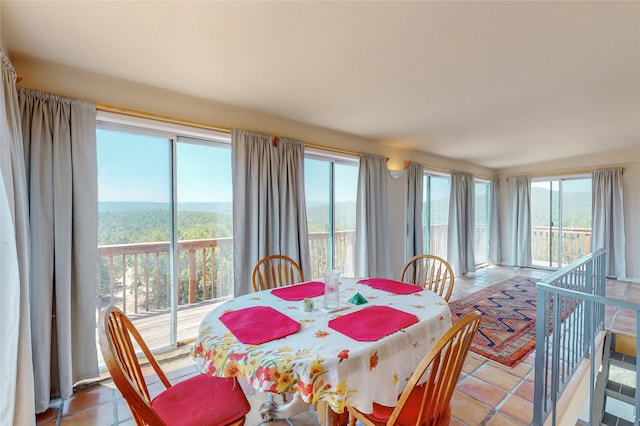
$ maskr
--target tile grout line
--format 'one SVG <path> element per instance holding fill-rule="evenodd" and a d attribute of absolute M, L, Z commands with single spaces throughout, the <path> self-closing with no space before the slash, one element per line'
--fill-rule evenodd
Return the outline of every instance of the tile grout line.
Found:
<path fill-rule="evenodd" d="M 510 390 L 505 390 L 506 392 L 505 396 L 494 406 L 481 423 L 481 425 L 486 425 L 486 423 L 492 419 L 496 414 L 500 412 L 500 408 L 505 404 L 508 398 L 514 395 L 516 391 L 522 383 L 526 382 L 529 375 L 533 373 L 534 370 L 532 366 L 532 370 L 527 373 L 524 377 L 520 377 L 516 385 Z M 485 358 L 485 360 L 476 367 L 467 373 L 466 372 L 465 380 L 469 377 L 475 377 L 474 374 L 482 367 L 486 365 L 491 365 L 488 363 L 492 360 Z M 519 423 L 522 424 L 518 419 L 514 419 L 510 416 L 506 416 L 510 419 Z M 463 392 L 462 393 L 476 400 L 477 399 Z M 491 384 L 491 383 L 485 381 L 476 377 L 477 380 L 481 380 L 486 383 Z M 452 417 L 454 417 L 460 421 L 456 416 L 452 413 Z M 517 376 L 507 372 L 509 374 L 515 377 L 519 377 Z"/>
<path fill-rule="evenodd" d="M 495 416 L 510 397 L 515 395 L 517 398 L 516 392 L 519 387 L 525 382 L 527 381 L 527 377 L 534 372 L 532 368 L 532 370 L 519 380 L 517 384 L 509 391 L 508 390 L 504 397 L 492 410 L 485 418 L 481 424 L 484 425 Z M 523 424 L 520 420 L 514 418 L 504 413 L 504 415 L 517 422 Z"/>
<path fill-rule="evenodd" d="M 116 398 L 115 392 L 113 392 L 112 397 L 112 406 L 114 422 L 113 421 L 113 426 L 118 426 L 119 424 L 118 414 Z"/>
<path fill-rule="evenodd" d="M 63 410 L 65 402 L 63 400 L 61 403 L 61 406 L 58 412 L 58 414 L 56 420 L 56 426 L 60 426 L 62 417 Z"/>

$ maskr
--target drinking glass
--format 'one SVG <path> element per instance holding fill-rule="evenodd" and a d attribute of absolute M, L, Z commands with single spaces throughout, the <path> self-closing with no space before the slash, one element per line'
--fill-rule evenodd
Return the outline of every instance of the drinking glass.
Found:
<path fill-rule="evenodd" d="M 325 309 L 335 309 L 339 307 L 339 285 L 340 271 L 336 269 L 326 270 L 323 272 L 325 285 L 324 288 L 324 305 Z"/>

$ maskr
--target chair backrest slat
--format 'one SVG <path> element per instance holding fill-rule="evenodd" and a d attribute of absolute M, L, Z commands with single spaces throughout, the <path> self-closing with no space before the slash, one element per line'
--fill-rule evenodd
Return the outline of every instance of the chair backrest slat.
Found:
<path fill-rule="evenodd" d="M 449 404 L 474 336 L 479 326 L 482 316 L 479 312 L 474 312 L 467 315 L 448 330 L 438 341 L 425 357 L 410 378 L 398 402 L 387 423 L 389 426 L 394 424 L 405 408 L 409 396 L 423 376 L 427 375 L 427 381 L 421 386 L 425 386 L 415 425 L 437 425 L 449 411 Z M 417 407 L 411 407 L 413 411 Z"/>
<path fill-rule="evenodd" d="M 272 255 L 262 259 L 255 265 L 252 275 L 252 284 L 254 292 L 286 286 L 304 281 L 302 270 L 296 262 L 288 256 L 280 255 Z"/>
<path fill-rule="evenodd" d="M 113 306 L 100 311 L 99 331 L 100 346 L 105 362 L 114 382 L 120 391 L 127 403 L 137 424 L 164 425 L 165 423 L 151 406 L 150 395 L 133 342 L 137 344 L 161 381 L 167 388 L 172 386 L 135 327 L 122 311 Z"/>
<path fill-rule="evenodd" d="M 114 343 L 113 348 L 124 369 L 124 373 L 128 376 L 135 386 L 138 392 L 142 394 L 148 402 L 151 400 L 147 386 L 142 373 L 140 365 L 136 356 L 135 351 L 126 326 L 122 322 L 122 316 L 115 314 L 109 317 L 109 332 Z"/>
<path fill-rule="evenodd" d="M 455 279 L 452 267 L 443 259 L 435 255 L 423 254 L 412 257 L 406 264 L 403 269 L 400 280 L 404 282 L 420 286 L 430 290 L 438 294 L 443 297 L 448 301 L 453 289 Z"/>

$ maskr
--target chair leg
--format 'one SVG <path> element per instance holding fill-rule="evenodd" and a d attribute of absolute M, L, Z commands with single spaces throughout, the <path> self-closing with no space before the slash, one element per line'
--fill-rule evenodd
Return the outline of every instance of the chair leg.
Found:
<path fill-rule="evenodd" d="M 349 426 L 355 426 L 356 422 L 356 418 L 350 412 L 349 414 Z"/>

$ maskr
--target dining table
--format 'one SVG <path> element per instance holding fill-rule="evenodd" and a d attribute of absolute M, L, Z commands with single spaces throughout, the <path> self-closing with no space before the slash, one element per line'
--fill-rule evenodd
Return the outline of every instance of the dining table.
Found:
<path fill-rule="evenodd" d="M 229 300 L 212 309 L 201 321 L 193 352 L 202 373 L 218 377 L 238 377 L 258 391 L 294 395 L 290 405 L 310 405 L 327 407 L 327 412 L 344 413 L 347 406 L 353 406 L 364 412 L 371 412 L 375 403 L 394 407 L 407 381 L 417 366 L 434 344 L 452 325 L 449 305 L 440 295 L 421 287 L 382 278 L 341 278 L 339 285 L 340 302 L 338 308 L 328 309 L 323 305 L 324 284 L 319 280 L 242 295 Z M 291 410 L 279 409 L 272 404 L 260 409 L 263 420 L 271 420 L 291 415 Z M 319 415 L 324 424 L 331 424 L 331 415 Z"/>

